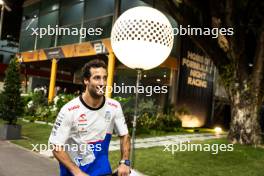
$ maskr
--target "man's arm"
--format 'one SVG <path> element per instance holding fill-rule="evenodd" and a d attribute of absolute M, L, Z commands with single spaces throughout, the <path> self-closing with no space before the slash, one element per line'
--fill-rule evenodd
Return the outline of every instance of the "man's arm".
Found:
<path fill-rule="evenodd" d="M 121 159 L 126 160 L 130 159 L 129 158 L 130 150 L 130 136 L 127 134 L 128 135 L 120 136 L 120 140 L 121 154 Z"/>
<path fill-rule="evenodd" d="M 64 151 L 62 147 L 58 146 L 57 145 L 53 151 L 52 151 L 55 158 L 61 163 L 75 176 L 88 176 L 88 175 L 81 171 L 77 165 L 71 160 L 68 154 Z"/>
<path fill-rule="evenodd" d="M 130 137 L 128 133 L 127 135 L 121 136 L 120 135 L 120 140 L 121 156 L 121 160 L 129 160 L 130 148 Z M 128 176 L 130 172 L 130 167 L 124 164 L 120 164 L 118 168 L 118 176 Z"/>

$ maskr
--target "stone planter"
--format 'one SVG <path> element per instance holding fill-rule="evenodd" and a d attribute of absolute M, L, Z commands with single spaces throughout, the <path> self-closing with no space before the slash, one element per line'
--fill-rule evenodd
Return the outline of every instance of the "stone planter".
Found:
<path fill-rule="evenodd" d="M 19 139 L 21 138 L 21 125 L 15 125 L 3 124 L 1 125 L 0 126 L 0 139 L 4 140 L 8 140 Z"/>

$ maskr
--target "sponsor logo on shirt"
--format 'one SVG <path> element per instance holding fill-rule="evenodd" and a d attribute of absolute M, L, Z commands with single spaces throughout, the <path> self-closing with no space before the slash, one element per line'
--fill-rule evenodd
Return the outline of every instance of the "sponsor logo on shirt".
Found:
<path fill-rule="evenodd" d="M 52 136 L 56 136 L 57 134 L 58 133 L 54 130 L 52 130 Z"/>
<path fill-rule="evenodd" d="M 69 108 L 68 107 L 68 111 L 71 111 L 79 108 L 81 106 L 77 105 L 75 105 L 73 106 Z"/>
<path fill-rule="evenodd" d="M 82 114 L 79 116 L 78 123 L 78 131 L 81 132 L 87 132 L 87 126 L 88 126 L 87 122 L 87 118 L 86 114 Z"/>
<path fill-rule="evenodd" d="M 108 102 L 108 105 L 112 106 L 116 108 L 117 108 L 117 105 L 111 102 Z"/>
<path fill-rule="evenodd" d="M 87 132 L 86 128 L 84 127 L 79 127 L 78 130 L 79 132 L 84 133 L 82 132 Z"/>
<path fill-rule="evenodd" d="M 106 111 L 105 116 L 106 117 L 104 117 L 106 122 L 110 122 L 111 118 L 111 112 L 110 111 Z"/>
<path fill-rule="evenodd" d="M 82 114 L 79 116 L 79 120 L 77 121 L 82 122 L 87 122 L 86 114 Z"/>

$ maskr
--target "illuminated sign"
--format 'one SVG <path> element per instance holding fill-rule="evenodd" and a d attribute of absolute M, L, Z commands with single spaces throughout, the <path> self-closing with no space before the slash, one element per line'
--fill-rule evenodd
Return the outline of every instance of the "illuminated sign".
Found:
<path fill-rule="evenodd" d="M 212 105 L 213 88 L 214 66 L 212 60 L 201 50 L 194 45 L 190 39 L 186 38 L 183 43 L 181 56 L 180 69 L 179 81 L 178 94 L 177 106 L 180 110 L 180 108 L 185 107 L 189 113 L 182 117 L 181 118 L 183 127 L 200 127 L 205 125 L 210 122 L 211 113 Z"/>
<path fill-rule="evenodd" d="M 64 54 L 61 48 L 50 48 L 48 49 L 44 49 L 44 51 L 46 55 L 47 59 L 60 58 L 64 58 Z"/>
<path fill-rule="evenodd" d="M 187 67 L 188 69 L 189 67 L 189 75 L 187 78 L 187 84 L 190 85 L 203 88 L 207 88 L 207 76 L 211 74 L 213 69 L 213 65 L 211 61 L 208 57 L 202 56 L 198 54 L 188 51 L 187 53 L 187 57 L 182 59 L 182 65 Z"/>

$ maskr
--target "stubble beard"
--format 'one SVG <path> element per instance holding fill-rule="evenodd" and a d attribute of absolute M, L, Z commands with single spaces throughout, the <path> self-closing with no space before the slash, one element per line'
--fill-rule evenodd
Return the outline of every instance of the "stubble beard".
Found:
<path fill-rule="evenodd" d="M 103 94 L 98 94 L 96 89 L 89 89 L 88 87 L 88 91 L 90 95 L 93 99 L 99 99 L 105 95 Z"/>

